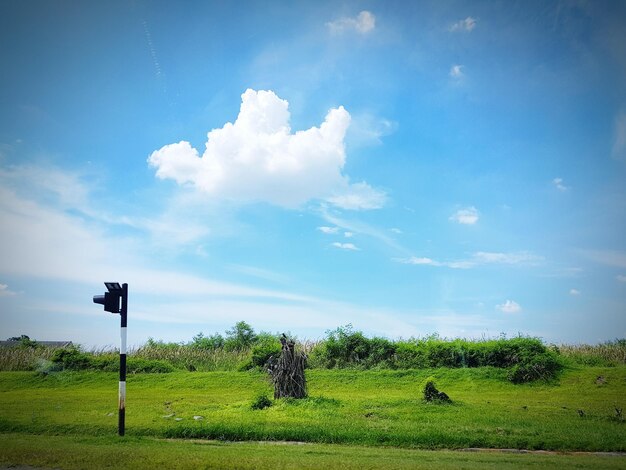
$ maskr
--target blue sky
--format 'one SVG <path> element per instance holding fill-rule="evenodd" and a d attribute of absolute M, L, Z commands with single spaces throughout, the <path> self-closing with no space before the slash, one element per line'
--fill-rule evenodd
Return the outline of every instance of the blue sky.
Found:
<path fill-rule="evenodd" d="M 118 320 L 90 301 L 107 280 L 130 283 L 129 342 L 136 345 L 151 337 L 184 342 L 200 331 L 211 334 L 244 319 L 258 330 L 289 331 L 301 338 L 317 339 L 327 330 L 349 323 L 368 334 L 398 338 L 438 333 L 449 338 L 528 334 L 553 342 L 599 342 L 626 335 L 626 3 L 614 1 L 494 2 L 146 2 L 3 1 L 0 7 L 0 330 L 3 337 L 25 334 L 40 340 L 70 340 L 90 346 L 116 345 Z"/>

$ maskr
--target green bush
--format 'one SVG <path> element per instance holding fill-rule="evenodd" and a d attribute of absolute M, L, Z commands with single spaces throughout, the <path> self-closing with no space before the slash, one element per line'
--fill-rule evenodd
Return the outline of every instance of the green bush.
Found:
<path fill-rule="evenodd" d="M 312 364 L 317 364 L 327 368 L 358 367 L 358 368 L 391 367 L 396 350 L 396 345 L 385 338 L 376 338 L 368 339 L 359 331 L 355 331 L 350 324 L 327 332 L 326 340 L 317 345 L 312 352 Z"/>
<path fill-rule="evenodd" d="M 427 359 L 426 349 L 423 344 L 418 344 L 410 342 L 398 342 L 397 344 L 395 358 L 395 367 L 402 369 L 416 369 L 429 367 L 428 357 Z"/>
<path fill-rule="evenodd" d="M 423 394 L 425 402 L 444 403 L 451 403 L 449 396 L 444 392 L 438 390 L 433 379 L 430 376 L 425 382 L 423 390 Z"/>
<path fill-rule="evenodd" d="M 64 370 L 97 370 L 109 372 L 119 372 L 119 354 L 105 354 L 96 356 L 81 351 L 77 348 L 65 348 L 56 350 L 51 357 L 51 362 Z M 128 357 L 127 362 L 127 373 L 167 373 L 176 370 L 173 366 L 165 361 Z"/>
<path fill-rule="evenodd" d="M 65 370 L 83 370 L 91 368 L 92 364 L 92 357 L 86 353 L 82 352 L 78 348 L 73 347 L 69 348 L 63 348 L 56 350 L 50 358 L 51 362 L 60 366 Z"/>
<path fill-rule="evenodd" d="M 545 353 L 530 355 L 525 355 L 520 358 L 517 364 L 513 365 L 510 369 L 508 376 L 509 380 L 515 383 L 522 383 L 540 380 L 549 380 L 554 378 L 558 372 L 562 369 L 562 365 L 555 353 L 547 350 Z"/>
<path fill-rule="evenodd" d="M 251 405 L 251 409 L 256 410 L 261 410 L 269 407 L 272 406 L 272 402 L 269 397 L 265 394 L 260 394 L 252 401 Z"/>
<path fill-rule="evenodd" d="M 252 348 L 250 361 L 253 367 L 264 368 L 271 356 L 277 357 L 281 351 L 281 344 L 279 339 L 277 336 L 266 333 L 260 333 L 256 342 Z"/>

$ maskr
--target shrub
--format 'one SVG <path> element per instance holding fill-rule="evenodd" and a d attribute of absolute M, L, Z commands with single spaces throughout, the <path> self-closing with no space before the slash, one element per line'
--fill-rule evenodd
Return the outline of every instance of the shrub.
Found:
<path fill-rule="evenodd" d="M 384 338 L 376 338 L 368 339 L 359 331 L 354 331 L 351 324 L 327 332 L 327 339 L 316 346 L 312 352 L 312 363 L 328 368 L 343 367 L 359 367 L 364 368 L 392 366 L 396 348 L 395 344 Z"/>
<path fill-rule="evenodd" d="M 378 337 L 374 337 L 369 340 L 369 354 L 367 362 L 369 367 L 384 367 L 388 368 L 393 366 L 393 359 L 397 349 L 396 345 L 387 339 Z"/>
<path fill-rule="evenodd" d="M 81 351 L 78 348 L 73 347 L 69 348 L 63 348 L 56 350 L 50 358 L 51 362 L 58 365 L 67 370 L 80 370 L 89 369 L 92 365 L 92 359 L 88 354 Z"/>
<path fill-rule="evenodd" d="M 281 349 L 281 344 L 279 339 L 277 336 L 266 333 L 260 333 L 256 342 L 251 351 L 251 356 L 250 360 L 252 367 L 257 367 L 261 368 L 265 367 L 271 356 L 277 357 L 280 353 Z"/>
<path fill-rule="evenodd" d="M 544 354 L 525 355 L 520 358 L 518 363 L 511 367 L 508 376 L 509 380 L 515 383 L 522 383 L 540 380 L 549 380 L 554 378 L 561 369 L 562 365 L 555 353 L 547 350 Z"/>
<path fill-rule="evenodd" d="M 53 354 L 50 360 L 54 364 L 65 370 L 98 370 L 108 372 L 119 372 L 119 355 L 109 353 L 96 356 L 81 351 L 77 348 L 57 349 Z M 132 357 L 128 357 L 127 362 L 127 373 L 167 373 L 175 370 L 173 366 L 165 361 L 154 360 Z"/>
<path fill-rule="evenodd" d="M 272 402 L 269 397 L 265 394 L 260 394 L 252 401 L 251 405 L 251 409 L 254 410 L 261 410 L 269 407 L 272 406 Z"/>
<path fill-rule="evenodd" d="M 429 367 L 429 363 L 426 354 L 425 346 L 410 342 L 398 342 L 396 347 L 395 360 L 394 358 L 395 367 L 403 369 L 420 368 L 424 368 Z"/>
<path fill-rule="evenodd" d="M 428 402 L 443 403 L 451 403 L 451 401 L 447 394 L 437 389 L 434 380 L 430 378 L 426 380 L 425 385 L 423 391 L 424 400 Z"/>

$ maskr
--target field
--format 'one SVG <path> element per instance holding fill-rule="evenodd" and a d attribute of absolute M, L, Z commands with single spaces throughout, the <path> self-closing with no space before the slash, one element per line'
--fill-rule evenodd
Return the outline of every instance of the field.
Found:
<path fill-rule="evenodd" d="M 626 468 L 626 457 L 568 455 L 467 453 L 457 450 L 467 448 L 536 449 L 557 451 L 626 452 L 626 425 L 620 413 L 626 403 L 626 367 L 568 367 L 555 381 L 514 384 L 507 380 L 506 371 L 490 367 L 452 369 L 386 370 L 308 370 L 309 398 L 301 401 L 279 400 L 267 409 L 253 410 L 250 403 L 260 394 L 271 392 L 266 376 L 259 372 L 182 372 L 130 375 L 128 379 L 127 437 L 115 437 L 117 426 L 117 374 L 108 372 L 66 371 L 44 375 L 33 372 L 0 372 L 0 465 L 30 465 L 61 468 L 103 468 L 116 466 L 126 458 L 127 467 L 151 468 L 175 461 L 179 468 L 256 468 L 283 467 L 402 468 L 407 467 L 468 468 L 513 466 Z M 454 403 L 447 405 L 425 403 L 422 398 L 423 383 L 429 376 L 434 378 L 438 387 L 451 397 Z M 284 441 L 304 444 L 288 446 Z"/>

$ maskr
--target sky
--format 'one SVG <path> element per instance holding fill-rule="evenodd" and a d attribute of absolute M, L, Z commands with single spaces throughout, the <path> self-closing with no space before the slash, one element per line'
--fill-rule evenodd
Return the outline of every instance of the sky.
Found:
<path fill-rule="evenodd" d="M 92 303 L 92 296 L 105 292 L 103 281 L 129 283 L 128 344 L 139 345 L 151 338 L 184 343 L 198 333 L 222 332 L 242 319 L 259 331 L 289 332 L 301 339 L 320 339 L 330 330 L 349 324 L 369 335 L 397 339 L 430 335 L 471 338 L 529 335 L 554 343 L 595 343 L 626 337 L 626 2 L 617 1 L 293 1 L 222 2 L 3 0 L 0 9 L 0 339 L 25 334 L 36 340 L 70 340 L 88 347 L 115 346 L 119 341 L 119 317 Z"/>

